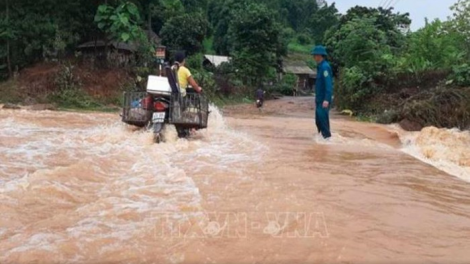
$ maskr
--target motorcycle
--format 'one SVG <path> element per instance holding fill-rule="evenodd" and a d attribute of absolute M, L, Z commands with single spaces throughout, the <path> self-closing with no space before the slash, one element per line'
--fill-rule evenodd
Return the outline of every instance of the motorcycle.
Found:
<path fill-rule="evenodd" d="M 259 99 L 257 99 L 256 102 L 256 107 L 261 110 L 261 109 L 263 106 L 263 100 Z"/>
<path fill-rule="evenodd" d="M 154 142 L 159 143 L 163 141 L 162 132 L 164 129 L 165 125 L 171 124 L 175 126 L 179 137 L 184 138 L 189 137 L 191 129 L 197 130 L 207 128 L 209 111 L 209 104 L 207 98 L 203 95 L 189 92 L 183 97 L 180 92 L 174 73 L 168 68 L 167 73 L 167 77 L 157 76 L 149 76 L 147 85 L 146 92 L 128 92 L 124 93 L 124 103 L 122 117 L 122 121 L 127 124 L 140 127 L 144 127 L 153 132 L 154 138 Z"/>

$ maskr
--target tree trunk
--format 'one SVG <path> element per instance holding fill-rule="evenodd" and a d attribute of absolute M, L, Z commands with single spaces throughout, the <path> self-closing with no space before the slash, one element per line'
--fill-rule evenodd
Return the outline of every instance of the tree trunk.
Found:
<path fill-rule="evenodd" d="M 7 54 L 7 62 L 8 72 L 10 79 L 12 76 L 12 69 L 10 53 L 10 36 L 7 36 L 6 44 Z M 6 0 L 6 18 L 8 26 L 9 28 L 9 0 Z"/>
<path fill-rule="evenodd" d="M 151 38 L 152 34 L 151 35 L 152 29 L 152 20 L 151 13 L 152 15 L 151 8 L 151 3 L 149 3 L 148 8 L 148 38 L 149 42 L 151 42 Z"/>
<path fill-rule="evenodd" d="M 106 32 L 104 32 L 104 39 L 103 37 L 104 43 L 104 63 L 106 66 L 107 68 L 108 64 L 108 48 L 109 42 L 108 37 Z M 105 0 L 105 4 L 108 5 L 108 0 Z"/>
<path fill-rule="evenodd" d="M 10 54 L 10 39 L 7 39 L 7 57 L 8 73 L 10 78 L 11 78 L 13 74 L 12 71 L 11 61 Z"/>

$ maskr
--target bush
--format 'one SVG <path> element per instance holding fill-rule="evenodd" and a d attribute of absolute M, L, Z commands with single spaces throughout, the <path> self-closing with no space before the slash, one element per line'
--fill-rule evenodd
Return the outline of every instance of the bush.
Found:
<path fill-rule="evenodd" d="M 406 119 L 423 127 L 428 126 L 432 126 L 449 128 L 470 129 L 470 89 L 440 87 L 433 90 L 421 92 L 421 93 L 408 99 L 403 105 L 400 112 L 400 120 Z"/>
<path fill-rule="evenodd" d="M 102 106 L 98 103 L 90 96 L 84 91 L 80 89 L 69 89 L 67 90 L 63 90 L 57 91 L 51 94 L 49 99 L 60 107 L 68 108 L 85 109 L 92 109 L 101 107 Z"/>
<path fill-rule="evenodd" d="M 232 63 L 228 62 L 224 62 L 218 67 L 215 70 L 214 78 L 217 84 L 218 89 L 223 95 L 228 96 L 232 95 L 237 94 L 249 93 L 249 89 L 243 84 L 243 80 L 237 72 L 237 68 Z"/>
<path fill-rule="evenodd" d="M 16 81 L 12 79 L 11 80 L 4 82 L 0 82 L 0 103 L 19 103 L 24 100 L 25 93 L 22 93 L 19 88 L 18 90 L 18 85 Z"/>
<path fill-rule="evenodd" d="M 292 95 L 292 86 L 287 85 L 284 83 L 281 82 L 273 86 L 272 90 L 269 90 L 269 92 L 270 94 L 275 93 L 279 93 L 283 95 L 290 96 Z"/>
<path fill-rule="evenodd" d="M 300 33 L 302 34 L 298 34 L 297 39 L 298 43 L 302 45 L 308 45 L 313 43 L 313 41 L 309 35 L 304 33 Z"/>
<path fill-rule="evenodd" d="M 215 97 L 219 89 L 214 78 L 214 74 L 206 71 L 204 70 L 193 70 L 192 68 L 192 73 L 194 78 L 196 81 L 203 89 L 204 94 L 210 98 L 210 99 Z"/>
<path fill-rule="evenodd" d="M 340 109 L 352 109 L 357 111 L 362 108 L 362 104 L 367 96 L 373 93 L 372 88 L 370 84 L 370 78 L 363 70 L 356 66 L 351 67 L 343 69 L 340 75 L 339 83 L 336 87 L 335 96 L 335 100 Z"/>
<path fill-rule="evenodd" d="M 393 110 L 388 110 L 390 111 L 385 111 L 381 114 L 377 116 L 376 122 L 380 124 L 391 124 L 397 122 L 399 118 L 399 115 L 397 111 Z"/>
<path fill-rule="evenodd" d="M 71 63 L 67 62 L 62 64 L 61 63 L 59 70 L 56 74 L 55 79 L 55 84 L 58 89 L 58 90 L 63 91 L 77 88 L 81 86 L 81 82 L 80 78 L 75 75 L 74 74 L 74 68 L 75 68 Z"/>
<path fill-rule="evenodd" d="M 286 74 L 283 78 L 281 82 L 279 82 L 272 87 L 269 91 L 271 93 L 280 93 L 287 96 L 291 96 L 292 95 L 294 84 L 295 86 L 297 82 L 297 78 L 296 75 L 292 74 Z"/>
<path fill-rule="evenodd" d="M 461 64 L 463 65 L 458 65 L 453 67 L 451 76 L 450 77 L 450 82 L 459 86 L 470 86 L 470 65 L 468 64 Z"/>
<path fill-rule="evenodd" d="M 310 55 L 311 49 L 312 48 L 311 45 L 302 45 L 298 43 L 294 42 L 288 44 L 288 50 L 293 53 L 299 53 L 306 54 Z"/>
<path fill-rule="evenodd" d="M 170 18 L 164 25 L 160 32 L 163 44 L 174 50 L 184 50 L 188 52 L 188 54 L 194 54 L 203 50 L 203 46 L 202 44 L 210 26 L 206 18 L 201 13 L 193 14 L 184 14 Z"/>
<path fill-rule="evenodd" d="M 186 61 L 187 67 L 192 71 L 201 71 L 203 68 L 204 55 L 202 53 L 198 53 L 194 55 L 188 57 Z"/>
<path fill-rule="evenodd" d="M 149 74 L 150 75 L 154 75 L 155 73 L 155 69 L 150 67 L 137 67 L 133 68 L 133 73 L 135 77 L 134 83 L 127 83 L 123 90 L 131 90 L 142 91 L 146 91 L 146 87 Z"/>

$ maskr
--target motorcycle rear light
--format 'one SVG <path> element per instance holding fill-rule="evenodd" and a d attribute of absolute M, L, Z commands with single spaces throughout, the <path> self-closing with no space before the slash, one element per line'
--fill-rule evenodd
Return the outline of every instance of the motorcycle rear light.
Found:
<path fill-rule="evenodd" d="M 155 102 L 154 105 L 154 109 L 157 111 L 165 111 L 167 107 L 163 102 Z"/>

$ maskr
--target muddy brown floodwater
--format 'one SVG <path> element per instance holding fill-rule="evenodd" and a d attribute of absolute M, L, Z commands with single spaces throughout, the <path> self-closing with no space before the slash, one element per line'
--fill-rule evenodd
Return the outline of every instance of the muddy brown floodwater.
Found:
<path fill-rule="evenodd" d="M 174 128 L 166 131 L 167 144 L 154 145 L 150 134 L 122 125 L 115 114 L 13 111 L 8 109 L 0 112 L 0 263 L 450 263 L 470 263 L 470 135 L 466 132 L 428 128 L 419 133 L 405 133 L 396 127 L 354 122 L 347 118 L 333 115 L 334 140 L 328 144 L 316 139 L 311 98 L 287 98 L 268 102 L 262 114 L 250 105 L 234 106 L 224 110 L 225 119 L 215 107 L 211 114 L 209 130 L 199 132 L 190 140 L 176 140 Z"/>

